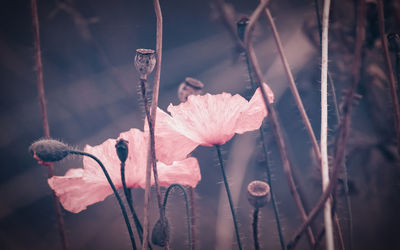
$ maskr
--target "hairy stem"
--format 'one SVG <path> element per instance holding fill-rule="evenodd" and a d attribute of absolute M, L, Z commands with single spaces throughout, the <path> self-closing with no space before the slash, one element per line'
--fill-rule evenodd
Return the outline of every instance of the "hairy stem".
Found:
<path fill-rule="evenodd" d="M 161 194 L 158 183 L 158 178 L 156 165 L 155 148 L 155 144 L 154 131 L 156 119 L 156 112 L 158 103 L 159 87 L 161 70 L 162 54 L 162 45 L 163 21 L 161 9 L 160 5 L 159 0 L 153 0 L 154 8 L 157 22 L 156 27 L 156 60 L 155 73 L 153 85 L 153 94 L 152 98 L 151 113 L 147 104 L 147 110 L 146 114 L 148 122 L 150 134 L 150 141 L 147 165 L 146 172 L 146 180 L 144 206 L 144 232 L 143 236 L 142 249 L 146 249 L 146 243 L 149 237 L 149 217 L 150 203 L 149 205 L 150 197 L 151 165 L 153 166 L 153 171 L 156 184 L 157 196 L 160 214 L 160 219 L 165 220 L 164 216 L 164 212 L 161 205 Z M 169 249 L 169 244 L 166 230 L 164 227 L 165 245 L 165 249 Z M 164 221 L 163 220 L 161 225 L 164 225 Z"/>
<path fill-rule="evenodd" d="M 288 157 L 286 146 L 281 129 L 277 113 L 273 104 L 269 100 L 263 85 L 263 78 L 251 41 L 252 29 L 256 21 L 259 17 L 262 12 L 266 7 L 269 1 L 267 0 L 262 0 L 259 5 L 253 13 L 251 17 L 248 25 L 245 32 L 244 41 L 246 52 L 249 58 L 250 64 L 253 72 L 255 72 L 256 82 L 260 88 L 265 105 L 270 114 L 268 116 L 270 120 L 271 124 L 277 143 L 281 157 L 281 159 L 285 174 L 289 185 L 290 191 L 294 199 L 297 208 L 301 216 L 302 221 L 305 222 L 307 219 L 307 215 L 303 206 L 301 198 L 298 192 L 294 181 L 292 172 Z M 315 244 L 315 239 L 312 231 L 310 227 L 307 227 L 307 234 L 311 248 Z"/>
<path fill-rule="evenodd" d="M 255 208 L 253 212 L 253 219 L 252 226 L 253 232 L 254 248 L 255 250 L 259 250 L 260 248 L 258 238 L 258 225 L 259 213 L 259 209 L 257 208 Z"/>
<path fill-rule="evenodd" d="M 286 75 L 289 81 L 289 85 L 297 106 L 310 139 L 313 147 L 314 153 L 318 161 L 320 161 L 321 156 L 317 140 L 315 136 L 314 132 L 307 114 L 304 108 L 304 106 L 295 83 L 294 78 L 292 73 L 287 59 L 285 55 L 278 31 L 270 11 L 269 8 L 264 9 L 268 21 L 271 27 L 273 34 L 279 53 Z"/>
<path fill-rule="evenodd" d="M 327 142 L 328 120 L 327 93 L 327 80 L 328 58 L 328 34 L 329 20 L 330 0 L 324 0 L 323 14 L 322 21 L 322 36 L 321 45 L 322 49 L 321 72 L 321 166 L 322 188 L 324 192 L 329 184 L 329 174 L 328 151 Z M 324 222 L 326 241 L 326 246 L 328 250 L 334 250 L 334 240 L 332 219 L 331 212 L 331 199 L 328 199 L 325 204 L 324 211 Z"/>
<path fill-rule="evenodd" d="M 190 204 L 191 222 L 191 226 L 192 242 L 192 246 L 193 250 L 197 249 L 196 248 L 196 211 L 195 198 L 194 189 L 193 187 L 189 187 Z"/>
<path fill-rule="evenodd" d="M 115 186 L 112 181 L 111 177 L 109 176 L 108 172 L 102 162 L 95 156 L 89 153 L 80 151 L 70 151 L 71 154 L 81 155 L 83 156 L 87 156 L 91 158 L 97 162 L 101 168 L 103 172 L 117 199 L 119 204 L 126 224 L 130 238 L 132 245 L 132 249 L 136 250 L 136 246 L 134 238 L 133 233 L 129 220 L 125 207 L 119 194 Z"/>
<path fill-rule="evenodd" d="M 222 157 L 220 147 L 219 145 L 216 145 L 217 152 L 220 165 L 223 178 L 226 192 L 227 194 L 231 212 L 233 220 L 235 231 L 236 238 L 239 250 L 240 249 L 241 250 L 242 248 L 239 231 L 234 207 L 228 182 L 225 171 Z"/>
<path fill-rule="evenodd" d="M 34 35 L 34 48 L 36 65 L 37 79 L 37 85 L 39 97 L 39 103 L 41 112 L 42 120 L 43 133 L 45 138 L 50 138 L 50 130 L 47 115 L 46 100 L 44 87 L 43 72 L 43 68 L 41 54 L 39 24 L 37 6 L 37 0 L 31 0 L 31 7 L 32 19 Z M 52 190 L 52 195 L 56 212 L 58 231 L 61 242 L 62 249 L 65 250 L 69 249 L 68 241 L 66 237 L 64 221 L 62 214 L 61 209 L 58 198 L 54 190 Z M 54 174 L 54 169 L 53 164 L 48 164 L 48 178 L 51 178 Z"/>
<path fill-rule="evenodd" d="M 164 210 L 166 207 L 170 191 L 174 188 L 178 188 L 183 192 L 184 196 L 185 204 L 187 219 L 187 229 L 188 237 L 189 249 L 192 250 L 194 249 L 194 247 L 192 239 L 192 232 L 191 221 L 192 223 L 191 213 L 189 205 L 189 202 L 187 193 L 185 189 L 182 185 L 178 184 L 173 184 L 169 186 L 167 190 L 164 199 L 163 206 Z"/>

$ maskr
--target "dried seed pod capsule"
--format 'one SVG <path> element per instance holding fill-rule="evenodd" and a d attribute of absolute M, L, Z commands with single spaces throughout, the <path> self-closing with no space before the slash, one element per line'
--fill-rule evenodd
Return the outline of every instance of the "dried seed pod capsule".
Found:
<path fill-rule="evenodd" d="M 252 181 L 248 186 L 247 191 L 248 189 L 248 200 L 251 205 L 256 208 L 260 208 L 264 206 L 269 202 L 270 198 L 270 187 L 268 183 L 261 181 Z"/>
<path fill-rule="evenodd" d="M 136 55 L 134 61 L 135 66 L 140 75 L 140 78 L 146 79 L 148 74 L 150 74 L 153 70 L 156 64 L 156 60 L 155 51 L 151 49 L 137 49 L 136 51 Z"/>
<path fill-rule="evenodd" d="M 162 224 L 162 220 L 160 219 L 159 218 L 153 228 L 152 233 L 152 243 L 155 245 L 162 247 L 166 246 L 165 245 L 164 228 L 165 228 L 168 241 L 169 241 L 170 235 L 170 231 L 168 222 L 167 218 L 164 218 L 164 227 Z"/>
<path fill-rule="evenodd" d="M 45 164 L 45 165 L 50 162 L 54 162 L 59 161 L 66 157 L 70 152 L 71 150 L 69 146 L 57 140 L 51 139 L 40 139 L 32 144 L 29 148 L 29 150 L 32 154 L 35 159 L 41 164 Z"/>
<path fill-rule="evenodd" d="M 126 160 L 128 155 L 128 141 L 127 141 L 123 139 L 119 139 L 115 145 L 117 154 L 121 162 L 125 163 Z"/>
<path fill-rule="evenodd" d="M 181 83 L 178 90 L 178 97 L 181 102 L 183 102 L 187 101 L 189 95 L 197 95 L 201 94 L 203 87 L 204 89 L 204 84 L 199 80 L 190 77 L 186 77 L 184 82 Z"/>

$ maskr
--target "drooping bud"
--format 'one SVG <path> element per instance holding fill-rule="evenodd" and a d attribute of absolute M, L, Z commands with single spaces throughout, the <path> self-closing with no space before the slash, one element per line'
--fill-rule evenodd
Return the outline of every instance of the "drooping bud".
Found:
<path fill-rule="evenodd" d="M 264 206 L 269 202 L 270 198 L 270 187 L 267 182 L 259 181 L 252 181 L 248 186 L 247 191 L 248 189 L 248 200 L 251 205 L 256 208 L 260 208 Z"/>
<path fill-rule="evenodd" d="M 181 102 L 183 102 L 187 101 L 189 95 L 197 95 L 201 94 L 203 87 L 204 89 L 204 85 L 201 81 L 194 78 L 188 77 L 186 77 L 184 82 L 181 83 L 178 89 L 178 97 Z"/>
<path fill-rule="evenodd" d="M 157 220 L 157 221 L 153 228 L 152 233 L 152 242 L 153 244 L 164 248 L 165 244 L 164 229 L 166 232 L 167 240 L 169 241 L 170 236 L 170 232 L 169 225 L 167 218 L 164 218 L 164 222 L 163 224 L 161 219 L 161 218 Z"/>
<path fill-rule="evenodd" d="M 249 18 L 245 17 L 243 17 L 237 21 L 237 32 L 239 37 L 242 41 L 244 40 L 244 36 L 246 29 L 247 26 L 249 22 Z"/>
<path fill-rule="evenodd" d="M 119 139 L 116 143 L 115 148 L 116 146 L 116 150 L 118 157 L 122 163 L 125 163 L 126 160 L 128 155 L 128 141 L 123 139 Z"/>
<path fill-rule="evenodd" d="M 32 154 L 33 156 L 40 164 L 47 165 L 51 162 L 54 162 L 62 160 L 64 158 L 70 153 L 71 149 L 69 146 L 57 140 L 51 139 L 40 139 L 32 144 L 29 148 L 29 150 Z"/>
<path fill-rule="evenodd" d="M 135 66 L 140 75 L 140 77 L 145 79 L 149 73 L 150 74 L 152 72 L 156 64 L 156 60 L 155 51 L 151 49 L 137 49 L 136 51 L 136 55 L 134 61 Z"/>

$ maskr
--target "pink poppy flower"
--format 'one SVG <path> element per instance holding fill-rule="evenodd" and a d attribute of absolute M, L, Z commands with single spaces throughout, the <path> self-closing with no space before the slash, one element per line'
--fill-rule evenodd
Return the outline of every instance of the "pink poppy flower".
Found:
<path fill-rule="evenodd" d="M 260 128 L 263 120 L 267 115 L 267 111 L 264 104 L 260 89 L 258 88 L 250 101 L 237 94 L 233 96 L 229 93 L 225 93 L 214 95 L 209 94 L 201 95 L 193 95 L 189 96 L 187 102 L 175 106 L 170 104 L 167 110 L 171 113 L 171 116 L 160 109 L 158 109 L 155 133 L 156 133 L 156 146 L 157 158 L 167 163 L 184 158 L 189 153 L 198 145 L 209 146 L 222 145 L 231 139 L 235 133 L 240 134 Z M 265 82 L 264 85 L 270 102 L 274 102 L 274 94 Z M 171 153 L 169 147 L 165 147 L 168 143 L 177 150 Z"/>
<path fill-rule="evenodd" d="M 71 169 L 63 176 L 54 176 L 48 180 L 49 185 L 56 193 L 65 209 L 71 212 L 77 213 L 87 208 L 87 206 L 104 200 L 108 196 L 113 193 L 105 177 L 103 172 L 96 162 L 88 157 L 83 157 L 83 169 Z M 125 169 L 126 183 L 129 188 L 145 187 L 145 172 L 147 160 L 147 154 L 143 152 L 147 147 L 147 136 L 141 131 L 137 129 L 132 129 L 128 131 L 120 134 L 120 138 L 129 141 L 129 151 Z M 191 157 L 180 161 L 175 161 L 171 165 L 167 165 L 161 162 L 157 163 L 160 186 L 168 186 L 175 183 L 195 187 L 201 178 L 198 162 L 196 158 Z M 120 172 L 120 161 L 116 153 L 115 146 L 117 140 L 109 139 L 101 144 L 94 147 L 87 145 L 83 151 L 93 154 L 102 161 L 108 172 L 116 188 L 122 188 L 122 184 Z M 154 184 L 154 178 L 152 178 L 152 184 Z"/>

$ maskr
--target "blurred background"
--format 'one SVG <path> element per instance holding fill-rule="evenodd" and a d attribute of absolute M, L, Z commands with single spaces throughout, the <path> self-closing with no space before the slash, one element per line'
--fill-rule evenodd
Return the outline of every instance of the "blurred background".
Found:
<path fill-rule="evenodd" d="M 133 65 L 136 48 L 155 48 L 155 17 L 152 1 L 104 0 L 39 0 L 38 5 L 45 88 L 51 136 L 82 149 L 85 144 L 96 145 L 134 127 L 143 129 L 144 116 L 137 91 L 138 75 Z M 29 145 L 43 135 L 36 83 L 30 1 L 2 1 L 0 12 L 0 132 L 0 249 L 61 249 L 51 193 L 47 183 L 47 169 L 37 164 L 28 151 Z M 368 0 L 366 11 L 366 38 L 364 43 L 359 98 L 353 112 L 351 134 L 346 153 L 353 220 L 353 249 L 400 249 L 400 243 L 398 239 L 400 218 L 400 170 L 390 95 L 377 24 L 376 1 Z M 175 1 L 160 1 L 164 19 L 163 53 L 159 105 L 164 110 L 170 103 L 179 104 L 177 89 L 187 76 L 197 78 L 205 84 L 203 93 L 238 93 L 248 98 L 252 95 L 244 58 L 222 21 L 213 1 Z M 308 210 L 313 207 L 321 192 L 320 173 L 312 156 L 311 145 L 290 91 L 268 23 L 263 14 L 256 26 L 254 36 L 255 47 L 266 81 L 275 93 L 276 104 L 285 134 L 297 184 Z M 270 6 L 301 96 L 317 137 L 320 129 L 320 74 L 319 37 L 314 0 L 295 1 L 272 1 Z M 199 159 L 202 179 L 196 189 L 197 233 L 198 249 L 236 249 L 230 213 L 214 147 L 199 147 L 192 154 Z M 67 235 L 71 249 L 130 249 L 129 238 L 115 196 L 110 196 L 105 201 L 90 206 L 78 215 L 63 210 Z M 246 187 L 253 179 L 266 180 L 265 161 L 260 144 L 259 133 L 255 131 L 238 136 L 222 147 L 239 220 L 244 249 L 252 249 L 251 218 L 252 208 L 247 201 Z M 336 89 L 339 105 L 345 89 L 351 85 L 351 72 L 354 50 L 356 1 L 335 0 L 332 5 L 330 31 L 330 70 Z M 286 242 L 290 239 L 301 222 L 288 188 L 278 153 L 269 125 L 266 121 L 264 126 L 275 193 L 279 208 Z M 166 210 L 172 228 L 171 249 L 184 249 L 187 245 L 183 198 L 177 191 Z M 280 249 L 278 234 L 271 204 L 261 209 L 260 228 L 261 249 Z M 344 236 L 345 246 L 349 249 L 348 213 L 341 176 L 338 187 L 336 208 Z M 251 14 L 259 2 L 233 0 L 223 5 L 233 22 Z M 385 1 L 386 33 L 400 33 L 400 0 Z M 67 159 L 55 164 L 55 175 L 64 175 L 68 169 L 82 167 L 82 160 L 76 157 Z M 134 204 L 141 220 L 143 212 L 143 190 L 137 188 L 134 192 Z M 333 143 L 337 121 L 330 95 L 330 138 Z M 151 226 L 158 219 L 157 205 L 152 199 Z M 322 229 L 322 220 L 320 216 L 313 225 L 315 233 Z M 307 237 L 303 237 L 297 249 L 308 249 Z M 396 68 L 396 53 L 395 48 L 390 52 Z M 325 247 L 323 239 L 319 248 Z"/>

